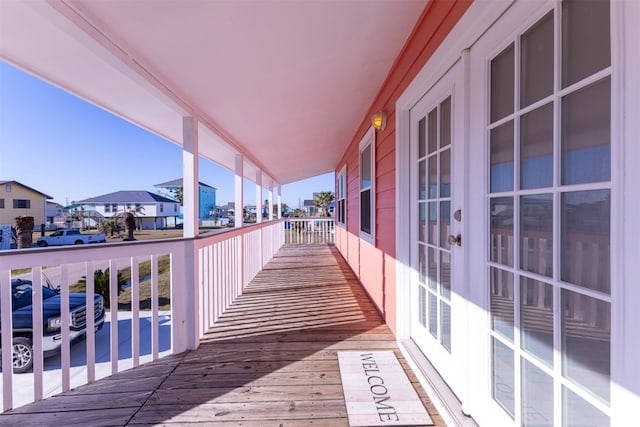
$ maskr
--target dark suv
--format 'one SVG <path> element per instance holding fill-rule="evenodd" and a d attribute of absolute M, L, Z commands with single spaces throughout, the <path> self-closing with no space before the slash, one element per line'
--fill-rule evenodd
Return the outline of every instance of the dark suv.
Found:
<path fill-rule="evenodd" d="M 30 371 L 33 365 L 32 291 L 32 281 L 21 279 L 12 279 L 11 283 L 12 299 L 13 347 L 13 368 L 15 373 L 22 373 Z M 44 358 L 50 357 L 59 353 L 62 341 L 61 332 L 61 297 L 58 290 L 54 289 L 44 274 L 43 277 L 49 286 L 43 286 L 42 293 L 43 330 L 42 345 Z M 74 343 L 84 338 L 86 331 L 86 293 L 69 293 L 70 317 L 70 340 Z M 95 293 L 92 311 L 95 321 L 96 330 L 102 329 L 105 318 L 105 312 L 103 298 Z"/>

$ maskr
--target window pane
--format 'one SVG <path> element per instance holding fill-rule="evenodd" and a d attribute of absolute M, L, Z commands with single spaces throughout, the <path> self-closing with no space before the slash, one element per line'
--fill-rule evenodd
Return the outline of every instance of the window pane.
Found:
<path fill-rule="evenodd" d="M 513 351 L 493 337 L 492 339 L 492 396 L 507 412 L 512 417 L 514 417 L 515 411 L 515 391 L 514 358 Z"/>
<path fill-rule="evenodd" d="M 419 216 L 418 233 L 419 231 L 419 241 L 424 243 L 426 240 L 426 229 L 427 225 L 426 218 L 426 203 L 422 202 L 418 204 Z"/>
<path fill-rule="evenodd" d="M 592 182 L 609 181 L 611 176 L 610 141 L 611 128 L 610 79 L 606 78 L 599 82 L 568 95 L 562 99 L 561 150 L 562 172 L 562 184 L 578 184 Z"/>
<path fill-rule="evenodd" d="M 438 252 L 435 248 L 428 248 L 428 275 L 429 281 L 428 285 L 431 290 L 436 291 L 438 283 L 437 256 Z"/>
<path fill-rule="evenodd" d="M 367 188 L 371 186 L 371 145 L 369 144 L 365 149 L 361 151 L 360 156 L 360 165 L 361 169 L 360 172 L 361 176 L 360 177 L 361 189 Z"/>
<path fill-rule="evenodd" d="M 447 149 L 440 153 L 440 197 L 451 197 L 451 149 Z"/>
<path fill-rule="evenodd" d="M 590 404 L 573 392 L 565 387 L 563 387 L 563 420 L 562 427 L 569 427 L 577 426 L 584 427 L 610 427 L 610 422 L 609 417 Z"/>
<path fill-rule="evenodd" d="M 419 269 L 419 280 L 421 284 L 426 284 L 427 272 L 427 257 L 426 253 L 427 251 L 425 245 L 420 244 L 418 245 Z"/>
<path fill-rule="evenodd" d="M 607 67 L 611 64 L 610 44 L 610 8 L 608 0 L 592 0 L 588 1 L 576 0 L 563 0 L 562 5 L 562 74 L 563 88 L 568 86 L 590 75 Z"/>
<path fill-rule="evenodd" d="M 451 353 L 451 309 L 449 305 L 445 302 L 441 301 L 440 305 L 441 309 L 441 342 L 444 347 Z"/>
<path fill-rule="evenodd" d="M 438 134 L 437 129 L 438 119 L 437 110 L 435 107 L 428 115 L 428 127 L 427 131 L 428 131 L 427 137 L 428 141 L 428 153 L 434 153 L 437 149 L 437 136 Z"/>
<path fill-rule="evenodd" d="M 437 184 L 437 159 L 438 161 L 437 154 L 433 156 L 429 157 L 428 172 L 428 198 L 434 198 L 438 197 Z"/>
<path fill-rule="evenodd" d="M 521 118 L 520 141 L 521 147 L 520 158 L 521 156 L 520 187 L 525 189 L 549 187 L 553 185 L 553 104 L 548 104 L 525 115 Z"/>
<path fill-rule="evenodd" d="M 514 146 L 513 135 L 514 129 L 513 120 L 507 123 L 491 130 L 490 141 L 491 170 L 490 187 L 491 192 L 509 191 L 513 190 L 514 162 Z"/>
<path fill-rule="evenodd" d="M 610 294 L 610 190 L 594 190 L 590 191 L 568 192 L 563 194 L 561 200 L 561 279 L 566 282 Z"/>
<path fill-rule="evenodd" d="M 610 321 L 610 314 L 611 308 L 609 303 L 578 293 L 562 289 L 562 350 L 563 372 L 564 376 L 572 380 L 591 392 L 608 402 L 610 395 Z"/>
<path fill-rule="evenodd" d="M 429 307 L 429 330 L 432 335 L 436 338 L 438 333 L 437 314 L 438 300 L 436 296 L 431 293 L 428 293 Z"/>
<path fill-rule="evenodd" d="M 365 233 L 371 234 L 371 208 L 370 203 L 371 189 L 360 192 L 360 197 L 360 230 Z"/>
<path fill-rule="evenodd" d="M 422 118 L 418 123 L 418 155 L 420 159 L 426 155 L 426 132 L 425 125 L 426 127 L 425 118 Z"/>
<path fill-rule="evenodd" d="M 523 427 L 553 427 L 553 379 L 548 375 L 522 357 L 522 395 Z"/>
<path fill-rule="evenodd" d="M 522 348 L 526 350 L 551 367 L 553 366 L 553 289 L 551 285 L 525 277 L 520 277 L 521 323 L 521 332 Z"/>
<path fill-rule="evenodd" d="M 514 233 L 513 202 L 513 198 L 509 197 L 499 197 L 490 200 L 490 261 L 496 262 L 504 265 L 513 266 L 514 258 L 514 243 L 513 239 Z"/>
<path fill-rule="evenodd" d="M 426 317 L 427 311 L 426 300 L 427 292 L 425 288 L 421 286 L 419 286 L 419 321 L 421 325 L 426 327 Z"/>
<path fill-rule="evenodd" d="M 451 97 L 449 97 L 440 104 L 441 119 L 440 124 L 440 147 L 445 147 L 451 144 Z"/>
<path fill-rule="evenodd" d="M 441 295 L 446 298 L 450 300 L 451 292 L 451 254 L 446 251 L 440 251 L 440 273 Z"/>
<path fill-rule="evenodd" d="M 420 160 L 418 166 L 418 170 L 419 178 L 418 176 L 419 186 L 419 192 L 418 199 L 422 200 L 426 199 L 426 160 Z"/>
<path fill-rule="evenodd" d="M 437 209 L 437 202 L 429 202 L 428 205 L 429 216 L 428 229 L 428 243 L 433 244 L 437 244 L 438 233 L 437 218 L 438 214 Z"/>
<path fill-rule="evenodd" d="M 512 273 L 504 270 L 491 267 L 490 271 L 491 301 L 491 319 L 492 329 L 512 341 L 514 338 L 514 286 L 513 282 L 514 278 Z"/>
<path fill-rule="evenodd" d="M 552 194 L 521 196 L 520 213 L 521 219 L 520 224 L 521 228 L 520 237 L 520 264 L 522 269 L 528 271 L 547 276 L 552 278 L 553 272 L 553 198 Z"/>
<path fill-rule="evenodd" d="M 524 107 L 549 95 L 553 92 L 553 76 L 554 54 L 553 41 L 554 37 L 553 20 L 553 12 L 550 12 L 523 35 L 521 41 L 521 96 L 520 105 Z"/>
<path fill-rule="evenodd" d="M 491 122 L 494 122 L 514 112 L 514 46 L 512 44 L 491 61 Z"/>
<path fill-rule="evenodd" d="M 451 203 L 448 201 L 444 202 L 441 202 L 440 208 L 440 212 L 441 216 L 440 219 L 440 247 L 447 249 L 449 249 L 448 238 L 449 234 L 451 234 L 451 226 L 450 209 Z"/>

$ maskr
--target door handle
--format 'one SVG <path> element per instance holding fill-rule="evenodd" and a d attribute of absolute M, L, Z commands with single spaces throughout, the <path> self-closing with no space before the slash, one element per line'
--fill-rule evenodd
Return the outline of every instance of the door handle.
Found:
<path fill-rule="evenodd" d="M 461 246 L 461 240 L 462 242 L 461 234 L 457 234 L 459 235 L 449 235 L 447 240 L 450 247 L 454 246 Z"/>

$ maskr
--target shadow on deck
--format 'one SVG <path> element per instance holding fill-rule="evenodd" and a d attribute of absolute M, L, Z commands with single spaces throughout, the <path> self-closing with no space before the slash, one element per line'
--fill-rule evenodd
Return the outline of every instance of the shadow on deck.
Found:
<path fill-rule="evenodd" d="M 324 245 L 298 245 L 283 247 L 240 297 L 203 338 L 199 349 L 173 356 L 130 370 L 45 400 L 21 407 L 0 416 L 0 425 L 75 425 L 92 426 L 204 424 L 208 425 L 277 426 L 309 425 L 346 426 L 348 422 L 336 352 L 352 350 L 393 350 L 399 359 L 436 425 L 444 424 L 398 350 L 393 336 L 364 292 L 355 276 L 335 248 Z"/>

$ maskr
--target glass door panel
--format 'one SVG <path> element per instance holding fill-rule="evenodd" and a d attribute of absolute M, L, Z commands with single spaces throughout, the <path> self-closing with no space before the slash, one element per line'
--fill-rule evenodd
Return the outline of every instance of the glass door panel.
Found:
<path fill-rule="evenodd" d="M 609 426 L 611 354 L 610 240 L 611 232 L 611 102 L 609 2 L 604 0 L 582 1 L 566 0 L 556 4 L 511 41 L 489 61 L 489 116 L 486 124 L 487 152 L 486 224 L 488 249 L 486 264 L 491 330 L 491 383 L 493 399 L 518 426 Z M 441 212 L 439 225 L 448 225 Z"/>
<path fill-rule="evenodd" d="M 422 325 L 422 333 L 417 326 L 414 333 L 436 341 L 438 346 L 448 354 L 452 349 L 451 322 L 454 315 L 451 305 L 451 292 L 452 260 L 449 239 L 451 232 L 452 202 L 452 96 L 446 96 L 426 106 L 412 122 L 417 136 L 415 156 L 412 160 L 412 166 L 416 172 L 412 186 L 415 190 L 411 206 L 412 214 L 417 220 L 418 237 L 412 244 L 412 252 L 417 253 L 419 270 L 417 287 L 418 305 L 417 315 L 422 317 L 411 323 Z"/>

